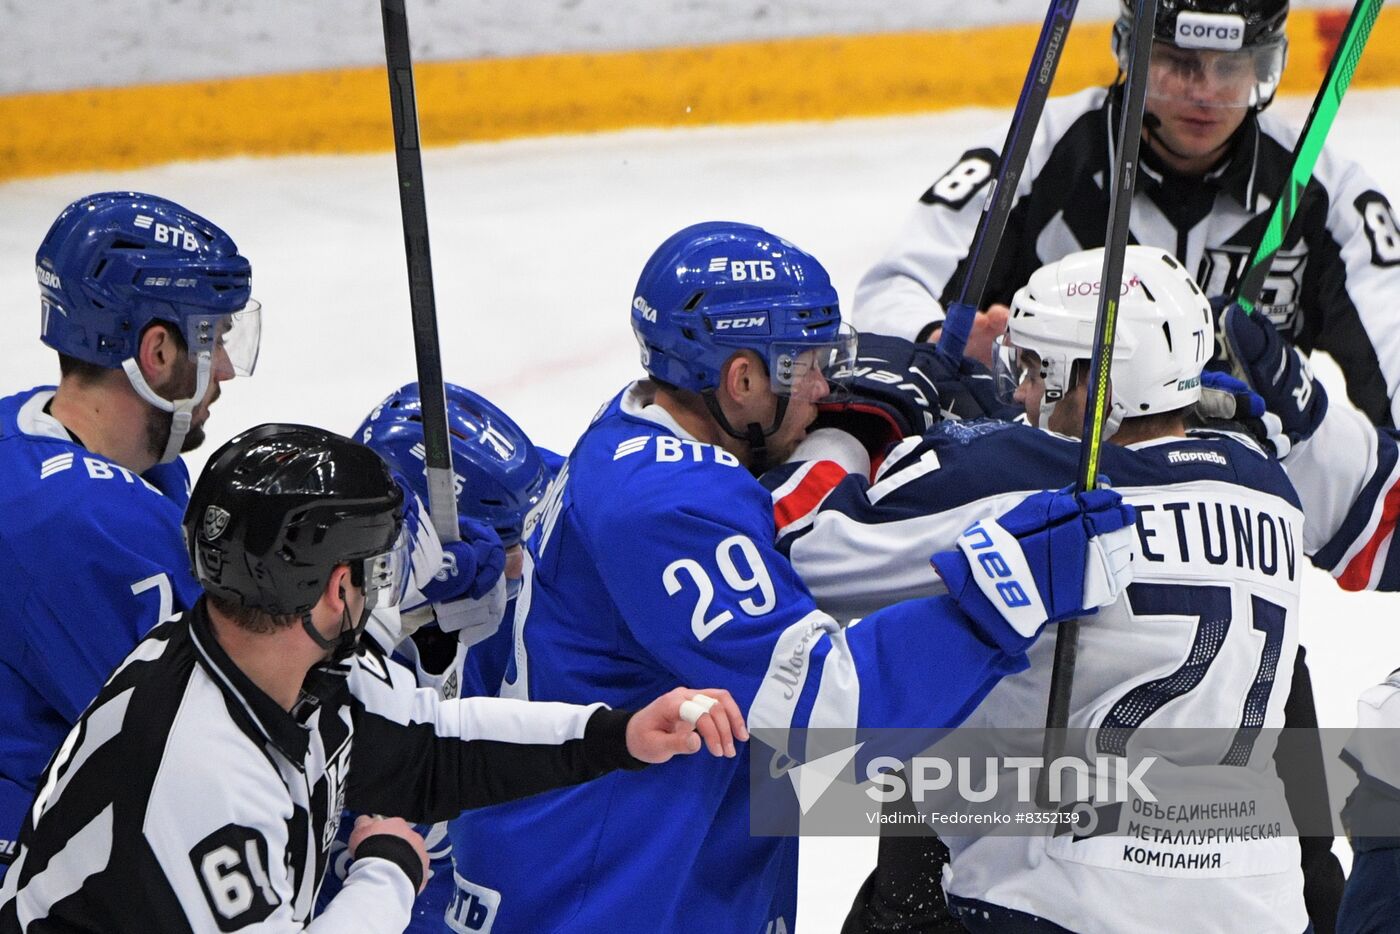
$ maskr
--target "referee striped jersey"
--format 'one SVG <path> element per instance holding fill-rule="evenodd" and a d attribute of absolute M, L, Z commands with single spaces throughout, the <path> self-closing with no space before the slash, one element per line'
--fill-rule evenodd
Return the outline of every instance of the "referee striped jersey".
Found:
<path fill-rule="evenodd" d="M 191 612 L 152 631 L 117 669 L 50 761 L 21 831 L 19 852 L 0 889 L 0 932 L 235 931 L 258 924 L 258 931 L 402 931 L 415 894 L 408 876 L 388 857 L 358 859 L 341 892 L 322 915 L 311 921 L 315 896 L 343 808 L 427 822 L 448 819 L 466 808 L 504 801 L 592 778 L 619 767 L 641 767 L 625 750 L 626 713 L 597 705 L 535 704 L 492 698 L 441 701 L 368 639 L 352 661 L 311 671 L 298 706 L 289 714 L 255 686 L 219 646 L 201 601 Z M 360 750 L 351 769 L 352 739 Z"/>

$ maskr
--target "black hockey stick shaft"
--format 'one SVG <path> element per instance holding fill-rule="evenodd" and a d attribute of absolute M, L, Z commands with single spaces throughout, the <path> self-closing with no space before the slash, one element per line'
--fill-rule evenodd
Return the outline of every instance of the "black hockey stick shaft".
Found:
<path fill-rule="evenodd" d="M 997 171 L 986 196 L 971 250 L 966 261 L 966 271 L 957 300 L 948 306 L 937 349 L 956 361 L 963 356 L 1016 195 L 1016 190 L 1067 38 L 1078 0 L 1051 0 L 1002 149 Z"/>
<path fill-rule="evenodd" d="M 1275 202 L 1268 222 L 1255 245 L 1236 292 L 1235 302 L 1248 313 L 1253 313 L 1266 281 L 1274 258 L 1281 247 L 1326 139 L 1382 6 L 1384 0 L 1358 0 L 1344 29 L 1292 155 L 1292 166 L 1283 188 Z"/>
<path fill-rule="evenodd" d="M 436 312 L 415 92 L 405 0 L 381 0 L 389 89 L 406 256 L 418 383 L 421 401 L 429 511 L 438 537 L 446 543 L 460 540 Z"/>
<path fill-rule="evenodd" d="M 1124 90 L 1116 148 L 1115 172 L 1110 191 L 1110 207 L 1089 376 L 1089 397 L 1086 404 L 1076 490 L 1082 492 L 1096 488 L 1104 418 L 1109 400 L 1109 383 L 1125 254 L 1128 241 L 1131 207 L 1139 166 L 1138 159 L 1145 106 L 1149 64 L 1158 0 L 1136 0 L 1131 53 Z M 1057 625 L 1055 658 L 1051 678 L 1041 779 L 1041 805 L 1047 805 L 1049 765 L 1063 752 L 1064 731 L 1068 724 L 1078 641 L 1078 620 L 1068 620 Z"/>

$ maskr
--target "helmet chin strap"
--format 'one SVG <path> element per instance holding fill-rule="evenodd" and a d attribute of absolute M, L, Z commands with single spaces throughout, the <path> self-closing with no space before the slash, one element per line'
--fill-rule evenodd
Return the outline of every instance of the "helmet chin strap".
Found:
<path fill-rule="evenodd" d="M 322 649 L 328 653 L 328 661 L 332 663 L 341 662 L 353 654 L 358 644 L 360 636 L 368 621 L 371 611 L 367 606 L 363 611 L 358 625 L 352 621 L 347 604 L 342 611 L 341 627 L 336 636 L 328 639 L 321 635 L 313 624 L 311 611 L 306 612 L 302 618 L 302 626 L 307 635 Z"/>
<path fill-rule="evenodd" d="M 764 472 L 770 466 L 766 439 L 776 432 L 784 420 L 788 405 L 788 397 L 778 395 L 774 422 L 765 430 L 758 422 L 750 422 L 744 431 L 736 430 L 724 414 L 713 390 L 701 394 L 708 411 L 720 427 L 730 436 L 746 442 L 750 451 L 751 461 L 747 468 L 756 476 Z"/>
<path fill-rule="evenodd" d="M 150 386 L 144 377 L 134 357 L 124 360 L 122 366 L 133 388 L 142 399 L 161 410 L 172 413 L 170 434 L 165 449 L 157 463 L 169 463 L 177 457 L 192 426 L 194 410 L 203 398 L 209 385 L 212 362 L 210 353 L 206 351 L 198 354 L 196 385 L 193 397 L 173 401 L 162 398 Z"/>

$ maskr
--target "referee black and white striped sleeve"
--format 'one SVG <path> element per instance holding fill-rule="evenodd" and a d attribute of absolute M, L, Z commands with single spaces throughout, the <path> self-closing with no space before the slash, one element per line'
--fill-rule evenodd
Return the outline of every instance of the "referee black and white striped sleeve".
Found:
<path fill-rule="evenodd" d="M 631 712 L 608 709 L 604 704 L 578 705 L 480 697 L 443 701 L 433 690 L 416 688 L 411 672 L 375 651 L 361 652 L 349 678 L 355 724 L 355 756 L 347 792 L 347 806 L 360 812 L 394 814 L 420 823 L 451 819 L 465 809 L 499 803 L 590 780 L 618 768 L 639 769 L 646 766 L 627 752 L 625 732 Z"/>
<path fill-rule="evenodd" d="M 215 669 L 197 664 L 187 626 L 179 622 L 156 629 L 117 670 L 48 764 L 21 833 L 19 853 L 0 887 L 0 934 L 61 931 L 144 932 L 300 932 L 369 934 L 403 930 L 410 920 L 415 886 L 391 859 L 368 858 L 357 867 L 329 913 L 310 922 L 321 864 L 317 854 L 322 834 L 305 805 L 315 789 L 332 801 L 336 793 L 324 777 L 340 770 L 316 755 L 292 761 L 274 751 L 242 693 L 230 689 Z"/>

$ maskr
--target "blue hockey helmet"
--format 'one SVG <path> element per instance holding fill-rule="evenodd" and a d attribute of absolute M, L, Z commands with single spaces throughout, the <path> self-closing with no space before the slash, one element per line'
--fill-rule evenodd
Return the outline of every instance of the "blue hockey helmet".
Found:
<path fill-rule="evenodd" d="M 42 297 L 42 341 L 62 354 L 106 368 L 117 368 L 134 355 L 142 330 L 153 321 L 163 321 L 177 328 L 193 354 L 222 345 L 236 373 L 250 375 L 257 356 L 257 304 L 250 299 L 251 265 L 226 233 L 206 219 L 164 198 L 132 192 L 105 192 L 78 199 L 60 214 L 37 250 L 36 271 Z"/>
<path fill-rule="evenodd" d="M 825 269 L 813 256 L 759 227 L 734 222 L 710 222 L 689 226 L 670 237 L 654 252 L 641 273 L 632 302 L 631 321 L 646 372 L 662 382 L 687 390 L 708 394 L 719 386 L 723 364 L 737 351 L 747 349 L 758 353 L 767 367 L 775 393 L 787 397 L 814 368 L 824 376 L 849 363 L 855 356 L 855 333 L 841 321 L 838 298 Z"/>
<path fill-rule="evenodd" d="M 173 460 L 190 428 L 194 410 L 205 394 L 211 379 L 251 374 L 256 364 L 260 335 L 260 305 L 250 297 L 251 266 L 226 233 L 200 215 L 163 198 L 134 192 L 104 192 L 74 201 L 57 217 L 36 253 L 36 270 L 41 296 L 41 341 L 61 354 L 105 368 L 124 368 L 134 388 L 147 402 L 172 414 L 171 434 L 162 461 Z M 190 399 L 166 400 L 150 389 L 134 358 L 145 327 L 159 320 L 178 330 L 197 366 L 196 388 Z"/>
<path fill-rule="evenodd" d="M 458 514 L 491 524 L 507 548 L 520 542 L 527 514 L 541 501 L 552 477 L 536 450 L 521 428 L 495 405 L 468 389 L 449 383 L 445 387 Z M 427 488 L 421 400 L 417 382 L 402 386 L 379 404 L 360 425 L 353 436 L 380 454 L 404 477 L 416 494 L 426 502 Z"/>

